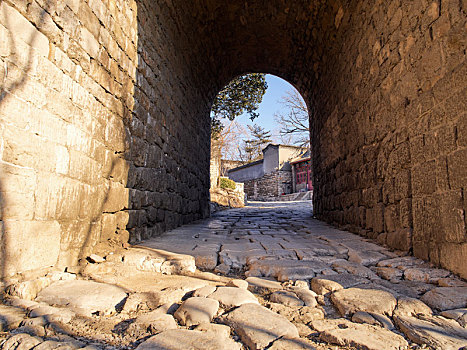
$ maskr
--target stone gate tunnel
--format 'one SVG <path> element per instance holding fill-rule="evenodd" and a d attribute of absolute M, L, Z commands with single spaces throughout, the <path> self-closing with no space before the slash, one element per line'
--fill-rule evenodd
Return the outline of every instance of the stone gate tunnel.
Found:
<path fill-rule="evenodd" d="M 0 98 L 2 266 L 4 276 L 45 268 L 74 266 L 98 245 L 136 242 L 209 215 L 210 106 L 217 92 L 234 77 L 249 72 L 275 73 L 297 87 L 309 107 L 315 183 L 314 216 L 400 250 L 404 250 L 467 277 L 466 193 L 467 185 L 467 69 L 466 60 L 467 2 L 463 0 L 409 1 L 317 0 L 193 1 L 171 0 L 68 0 L 60 1 L 4 0 L 0 2 L 0 72 L 2 91 Z"/>

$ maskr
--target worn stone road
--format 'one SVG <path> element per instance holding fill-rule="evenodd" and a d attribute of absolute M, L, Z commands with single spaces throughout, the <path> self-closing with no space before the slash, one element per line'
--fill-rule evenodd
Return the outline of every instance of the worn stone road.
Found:
<path fill-rule="evenodd" d="M 445 270 L 434 268 L 427 263 L 399 252 L 393 252 L 351 233 L 339 230 L 311 218 L 311 203 L 306 202 L 252 203 L 244 208 L 218 212 L 209 219 L 181 227 L 131 248 L 95 257 L 76 274 L 60 272 L 10 286 L 0 315 L 6 335 L 1 349 L 111 348 L 168 349 L 375 349 L 461 349 L 467 346 L 467 283 Z"/>

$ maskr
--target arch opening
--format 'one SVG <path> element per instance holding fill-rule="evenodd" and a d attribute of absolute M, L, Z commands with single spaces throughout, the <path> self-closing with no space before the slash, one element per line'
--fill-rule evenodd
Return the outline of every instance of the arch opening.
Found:
<path fill-rule="evenodd" d="M 212 209 L 219 205 L 229 207 L 243 206 L 245 197 L 249 200 L 291 200 L 301 197 L 311 201 L 313 185 L 310 146 L 309 116 L 306 104 L 298 91 L 286 81 L 276 76 L 265 73 L 241 75 L 235 78 L 221 90 L 214 100 L 211 115 L 211 133 L 210 192 Z"/>

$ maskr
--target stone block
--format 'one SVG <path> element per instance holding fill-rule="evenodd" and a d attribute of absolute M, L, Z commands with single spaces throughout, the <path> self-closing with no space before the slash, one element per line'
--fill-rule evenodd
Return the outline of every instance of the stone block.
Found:
<path fill-rule="evenodd" d="M 30 118 L 27 117 L 31 115 L 31 107 L 29 103 L 25 103 L 12 94 L 5 91 L 4 94 L 5 97 L 0 105 L 0 118 L 3 122 L 14 123 L 18 128 L 23 129 L 27 128 L 30 123 Z"/>
<path fill-rule="evenodd" d="M 102 180 L 101 171 L 102 167 L 100 163 L 89 157 L 77 151 L 71 150 L 68 155 L 69 167 L 69 176 L 78 180 L 85 183 L 92 185 L 98 185 Z"/>
<path fill-rule="evenodd" d="M 456 133 L 456 128 L 452 125 L 444 125 L 437 131 L 438 147 L 440 154 L 447 154 L 453 151 L 457 148 L 456 141 L 457 136 Z"/>
<path fill-rule="evenodd" d="M 467 148 L 455 152 L 448 156 L 448 163 L 449 181 L 452 189 L 467 188 L 467 166 L 465 165 L 467 157 Z"/>
<path fill-rule="evenodd" d="M 412 229 L 408 228 L 404 228 L 396 231 L 387 233 L 386 240 L 386 244 L 390 247 L 399 250 L 405 251 L 409 251 L 412 247 Z"/>
<path fill-rule="evenodd" d="M 398 213 L 397 214 L 399 219 L 399 223 L 402 228 L 404 228 L 411 227 L 413 222 L 412 215 L 412 200 L 410 199 L 406 199 L 400 201 L 397 208 L 398 209 Z"/>
<path fill-rule="evenodd" d="M 397 221 L 398 221 L 396 209 L 397 208 L 393 205 L 389 206 L 384 207 L 384 227 L 386 232 L 391 232 L 395 231 L 395 230 L 398 225 Z"/>
<path fill-rule="evenodd" d="M 435 160 L 436 164 L 436 175 L 437 190 L 441 191 L 445 191 L 449 190 L 449 183 L 448 172 L 447 157 L 443 156 Z"/>
<path fill-rule="evenodd" d="M 454 243 L 444 243 L 440 245 L 440 262 L 441 266 L 452 271 L 456 271 L 461 278 L 467 279 L 467 266 L 465 262 L 467 258 L 467 243 L 463 242 L 458 244 Z"/>
<path fill-rule="evenodd" d="M 20 129 L 10 126 L 9 126 L 4 129 L 3 138 L 4 146 L 2 159 L 6 162 L 14 164 L 23 167 L 52 172 L 55 171 L 56 163 L 49 160 L 55 159 L 58 146 L 52 142 L 48 142 L 47 140 L 36 135 Z M 22 137 L 18 137 L 19 133 L 23 135 Z M 42 151 L 37 152 L 38 148 Z"/>
<path fill-rule="evenodd" d="M 102 225 L 101 240 L 103 241 L 108 240 L 114 238 L 115 235 L 117 230 L 117 215 L 115 214 L 103 214 L 102 217 Z"/>
<path fill-rule="evenodd" d="M 90 155 L 91 151 L 92 144 L 90 135 L 89 135 L 82 129 L 83 125 L 68 124 L 66 132 L 66 146 L 71 149 Z"/>
<path fill-rule="evenodd" d="M 436 176 L 435 178 L 436 170 L 436 166 L 435 161 L 429 161 L 416 166 L 412 170 L 412 184 L 413 194 L 416 195 L 433 194 L 436 190 Z"/>
<path fill-rule="evenodd" d="M 123 184 L 111 181 L 110 180 L 109 185 L 106 194 L 103 193 L 104 197 L 103 204 L 103 211 L 108 213 L 117 212 L 125 208 L 128 208 L 129 202 L 129 192 L 128 188 L 125 188 Z"/>
<path fill-rule="evenodd" d="M 14 37 L 17 41 L 19 39 L 33 48 L 37 54 L 47 57 L 49 53 L 49 41 L 45 35 L 43 34 L 15 9 L 4 2 L 0 3 L 0 23 L 8 29 L 12 33 L 14 33 Z"/>
<path fill-rule="evenodd" d="M 60 237 L 61 229 L 58 221 L 44 221 L 8 220 L 4 222 L 4 236 L 3 240 L 4 244 L 4 252 L 2 256 L 2 267 L 5 275 L 11 275 L 29 270 L 38 269 L 55 265 L 59 256 L 60 246 Z"/>
<path fill-rule="evenodd" d="M 15 166 L 5 163 L 4 162 L 0 168 L 1 172 L 0 194 L 2 197 L 2 211 L 3 219 L 18 219 L 31 220 L 34 213 L 34 193 L 36 186 L 36 173 L 31 169 Z"/>
<path fill-rule="evenodd" d="M 92 11 L 91 9 L 86 2 L 80 1 L 79 6 L 79 11 L 76 13 L 84 26 L 93 36 L 97 38 L 99 34 L 99 30 L 101 26 L 97 17 Z"/>
<path fill-rule="evenodd" d="M 1 211 L 2 219 L 19 220 L 32 220 L 34 216 L 34 207 L 35 201 L 34 192 L 25 193 L 9 191 L 7 187 L 7 192 L 0 192 L 1 203 Z"/>
<path fill-rule="evenodd" d="M 53 13 L 53 6 L 48 5 L 47 3 L 41 6 L 35 2 L 28 3 L 27 16 L 28 20 L 32 22 L 37 28 L 40 28 L 41 33 L 45 34 L 46 37 L 49 38 L 50 42 L 61 43 L 62 39 L 62 33 L 61 29 L 57 26 L 49 13 Z"/>
<path fill-rule="evenodd" d="M 35 218 L 40 220 L 57 219 L 74 219 L 78 218 L 81 205 L 88 205 L 83 202 L 85 198 L 78 182 L 64 177 L 53 174 L 41 173 L 37 180 L 37 190 L 35 194 Z"/>
<path fill-rule="evenodd" d="M 394 196 L 395 200 L 399 200 L 407 198 L 409 198 L 411 194 L 410 192 L 411 186 L 411 175 L 410 170 L 404 169 L 400 169 L 395 176 L 394 183 Z"/>
<path fill-rule="evenodd" d="M 463 147 L 467 147 L 467 116 L 464 112 L 460 117 L 457 123 L 457 142 L 458 146 Z"/>
<path fill-rule="evenodd" d="M 372 217 L 373 226 L 373 228 L 372 226 L 374 232 L 383 232 L 384 230 L 384 206 L 382 203 L 378 203 L 373 209 L 372 211 L 373 219 Z"/>
<path fill-rule="evenodd" d="M 463 195 L 461 191 L 450 191 L 439 195 L 439 200 L 438 201 L 441 223 L 443 230 L 438 232 L 435 239 L 440 242 L 463 243 L 466 239 L 466 225 L 465 210 L 463 200 Z"/>

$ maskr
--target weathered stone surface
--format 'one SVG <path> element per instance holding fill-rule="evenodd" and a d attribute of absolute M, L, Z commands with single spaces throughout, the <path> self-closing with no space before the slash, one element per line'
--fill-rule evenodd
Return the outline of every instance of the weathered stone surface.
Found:
<path fill-rule="evenodd" d="M 346 316 L 355 312 L 360 311 L 372 312 L 382 314 L 392 315 L 394 309 L 397 303 L 396 298 L 390 293 L 380 290 L 353 288 L 348 289 L 342 289 L 331 294 L 331 300 L 338 309 L 342 316 Z"/>
<path fill-rule="evenodd" d="M 18 272 L 38 269 L 50 266 L 54 266 L 57 262 L 60 252 L 60 242 L 61 228 L 58 220 L 36 221 L 30 221 L 25 218 L 19 221 L 13 220 L 4 222 L 4 235 L 3 240 L 9 243 L 4 246 L 4 259 L 8 259 L 4 263 L 4 275 L 13 275 Z M 2 218 L 5 220 L 9 216 Z M 37 236 L 37 232 L 42 233 Z M 23 242 L 28 242 L 27 246 Z M 2 3 L 2 6 L 8 6 Z M 17 203 L 21 205 L 26 203 Z"/>
<path fill-rule="evenodd" d="M 437 283 L 438 279 L 445 278 L 450 275 L 450 271 L 440 269 L 420 268 L 409 268 L 404 271 L 404 278 L 408 280 L 415 281 L 430 283 Z"/>
<path fill-rule="evenodd" d="M 54 283 L 40 292 L 36 300 L 44 302 L 50 305 L 61 306 L 65 306 L 78 313 L 90 316 L 95 313 L 106 314 L 115 312 L 116 306 L 122 303 L 127 296 L 126 292 L 121 288 L 106 284 L 89 281 L 79 280 L 73 281 L 62 281 Z"/>
<path fill-rule="evenodd" d="M 29 317 L 33 317 L 33 318 L 42 316 L 46 316 L 49 321 L 53 321 L 57 322 L 68 323 L 75 316 L 74 312 L 68 309 L 64 309 L 50 306 L 46 304 L 40 304 L 35 307 L 30 308 Z"/>
<path fill-rule="evenodd" d="M 437 349 L 457 350 L 463 347 L 467 346 L 467 330 L 461 327 L 454 320 L 448 320 L 438 316 L 429 316 L 423 315 L 418 318 L 407 316 L 397 316 L 394 318 L 397 325 L 409 339 L 418 344 L 427 344 Z"/>
<path fill-rule="evenodd" d="M 5 332 L 12 329 L 17 328 L 26 315 L 26 311 L 20 308 L 12 307 L 0 304 L 0 331 Z"/>
<path fill-rule="evenodd" d="M 208 296 L 210 298 L 218 301 L 224 307 L 229 308 L 238 306 L 242 305 L 246 303 L 258 303 L 256 297 L 250 292 L 244 289 L 233 287 L 218 287 L 216 291 Z"/>
<path fill-rule="evenodd" d="M 347 273 L 338 273 L 340 274 L 324 275 L 318 275 L 316 278 L 326 279 L 327 280 L 333 281 L 338 283 L 344 288 L 348 288 L 353 287 L 360 284 L 369 283 L 368 279 L 351 274 Z"/>
<path fill-rule="evenodd" d="M 348 249 L 348 260 L 359 264 L 367 266 L 368 265 L 377 263 L 379 261 L 387 258 L 387 256 L 377 251 L 372 251 L 364 250 L 360 251 L 352 249 Z"/>
<path fill-rule="evenodd" d="M 2 350 L 10 350 L 21 349 L 28 350 L 39 344 L 40 344 L 41 340 L 40 338 L 31 336 L 29 334 L 21 333 L 13 336 L 7 340 L 2 345 Z"/>
<path fill-rule="evenodd" d="M 178 254 L 168 251 L 155 249 L 139 248 L 133 248 L 124 253 L 123 259 L 124 263 L 133 266 L 142 271 L 149 271 L 160 272 L 165 274 L 186 273 L 193 273 L 196 269 L 195 258 L 192 256 L 184 254 Z M 151 248 L 151 244 L 147 242 L 146 246 Z"/>
<path fill-rule="evenodd" d="M 394 280 L 399 279 L 403 276 L 404 272 L 401 270 L 396 268 L 390 267 L 377 267 L 375 270 L 378 275 L 382 278 L 388 280 Z"/>
<path fill-rule="evenodd" d="M 304 305 L 304 302 L 299 298 L 298 298 L 296 294 L 290 291 L 277 291 L 273 293 L 272 293 L 270 297 L 270 301 L 273 302 L 282 304 L 288 306 L 300 306 Z"/>
<path fill-rule="evenodd" d="M 215 292 L 216 288 L 217 287 L 209 285 L 195 290 L 193 294 L 194 297 L 206 297 L 211 294 Z"/>
<path fill-rule="evenodd" d="M 294 287 L 292 290 L 304 303 L 307 306 L 311 307 L 315 307 L 317 304 L 316 297 L 316 293 L 315 293 L 307 288 Z"/>
<path fill-rule="evenodd" d="M 342 346 L 351 346 L 359 348 L 371 350 L 392 349 L 397 350 L 406 348 L 408 345 L 407 341 L 401 336 L 386 329 L 364 324 L 359 324 L 353 323 L 345 319 L 337 319 L 333 320 L 324 320 L 312 321 L 312 327 L 320 333 L 320 339 L 330 343 Z"/>
<path fill-rule="evenodd" d="M 382 267 L 387 267 L 398 268 L 404 270 L 408 268 L 424 265 L 424 262 L 421 260 L 411 256 L 405 256 L 401 257 L 398 257 L 380 261 L 377 264 L 377 266 Z"/>
<path fill-rule="evenodd" d="M 457 309 L 444 311 L 439 314 L 442 316 L 451 319 L 456 320 L 462 327 L 466 328 L 467 326 L 467 308 L 463 308 L 461 309 Z"/>
<path fill-rule="evenodd" d="M 150 312 L 141 314 L 137 317 L 133 323 L 131 323 L 126 332 L 133 336 L 138 337 L 146 335 L 150 333 L 160 332 L 172 329 L 177 329 L 177 324 L 173 316 L 165 312 L 168 311 L 164 308 L 160 308 Z"/>
<path fill-rule="evenodd" d="M 244 289 L 248 289 L 248 285 L 249 285 L 247 281 L 239 279 L 233 279 L 229 281 L 226 286 L 235 287 Z"/>
<path fill-rule="evenodd" d="M 234 329 L 244 343 L 251 349 L 263 349 L 275 340 L 281 337 L 290 338 L 299 338 L 297 328 L 284 317 L 275 313 L 260 305 L 250 303 L 243 305 L 222 317 L 223 322 L 227 324 Z"/>
<path fill-rule="evenodd" d="M 297 338 L 291 339 L 285 338 L 281 338 L 273 343 L 271 347 L 267 349 L 274 350 L 313 350 L 315 349 L 310 343 L 303 339 Z"/>
<path fill-rule="evenodd" d="M 424 294 L 421 299 L 424 302 L 432 308 L 441 310 L 445 310 L 457 308 L 462 308 L 467 306 L 467 287 L 438 287 Z"/>
<path fill-rule="evenodd" d="M 415 316 L 419 314 L 428 315 L 432 315 L 432 310 L 426 304 L 419 300 L 414 298 L 404 297 L 400 297 L 397 302 L 397 306 L 394 311 L 394 315 L 401 316 Z"/>
<path fill-rule="evenodd" d="M 353 314 L 352 319 L 353 322 L 361 323 L 365 323 L 376 326 L 382 327 L 389 330 L 393 330 L 394 326 L 389 318 L 383 315 L 375 313 L 369 312 L 370 313 L 360 311 Z"/>
<path fill-rule="evenodd" d="M 305 324 L 309 324 L 312 320 L 317 320 L 324 319 L 325 317 L 325 313 L 323 309 L 318 307 L 312 307 L 306 306 L 299 309 L 299 315 L 294 317 L 294 321 L 296 322 L 300 322 Z"/>
<path fill-rule="evenodd" d="M 259 293 L 264 293 L 273 292 L 279 290 L 283 288 L 281 284 L 278 282 L 270 279 L 255 277 L 249 277 L 245 280 L 247 281 L 249 286 L 248 288 L 253 291 Z"/>
<path fill-rule="evenodd" d="M 467 282 L 465 282 L 461 280 L 458 278 L 452 277 L 448 277 L 450 278 L 442 278 L 438 279 L 438 286 L 443 287 L 467 287 Z"/>
<path fill-rule="evenodd" d="M 364 323 L 376 326 L 380 326 L 380 323 L 369 314 L 369 313 L 361 311 L 358 311 L 352 315 L 352 322 L 359 323 Z"/>
<path fill-rule="evenodd" d="M 275 277 L 278 281 L 299 280 L 307 280 L 313 278 L 317 272 L 318 274 L 328 266 L 320 261 L 314 261 L 274 260 L 255 260 L 249 264 L 249 269 L 246 273 L 247 276 L 260 277 Z"/>
<path fill-rule="evenodd" d="M 377 278 L 376 274 L 373 272 L 368 268 L 358 263 L 352 262 L 345 260 L 339 260 L 341 261 L 334 262 L 332 265 L 333 268 L 337 270 L 342 270 L 359 277 L 373 279 Z"/>
<path fill-rule="evenodd" d="M 198 325 L 202 323 L 209 323 L 213 318 L 216 314 L 219 307 L 219 301 L 209 298 L 197 297 L 193 297 L 184 301 L 177 310 L 174 315 L 179 321 L 183 325 L 190 326 L 194 325 Z"/>
<path fill-rule="evenodd" d="M 228 338 L 230 335 L 230 327 L 229 327 L 225 325 L 212 323 L 204 323 L 195 327 L 195 330 L 203 332 L 212 333 L 221 338 Z"/>
<path fill-rule="evenodd" d="M 105 262 L 105 259 L 102 257 L 96 254 L 91 254 L 88 258 L 91 262 L 96 263 L 100 263 Z"/>
<path fill-rule="evenodd" d="M 313 291 L 320 295 L 326 294 L 332 292 L 342 289 L 343 289 L 343 287 L 340 283 L 330 280 L 323 278 L 313 278 L 311 281 L 311 287 Z"/>
<path fill-rule="evenodd" d="M 231 350 L 240 349 L 241 345 L 228 338 L 220 338 L 215 334 L 207 332 L 203 332 L 192 330 L 171 330 L 165 331 L 146 340 L 137 347 L 138 350 L 143 350 L 147 349 L 156 350 L 175 350 L 182 349 L 205 350 Z"/>
<path fill-rule="evenodd" d="M 140 293 L 133 293 L 128 296 L 123 307 L 122 311 L 129 313 L 141 311 L 148 311 L 152 310 L 156 308 L 160 305 L 160 298 L 158 293 L 148 292 L 144 292 Z"/>

